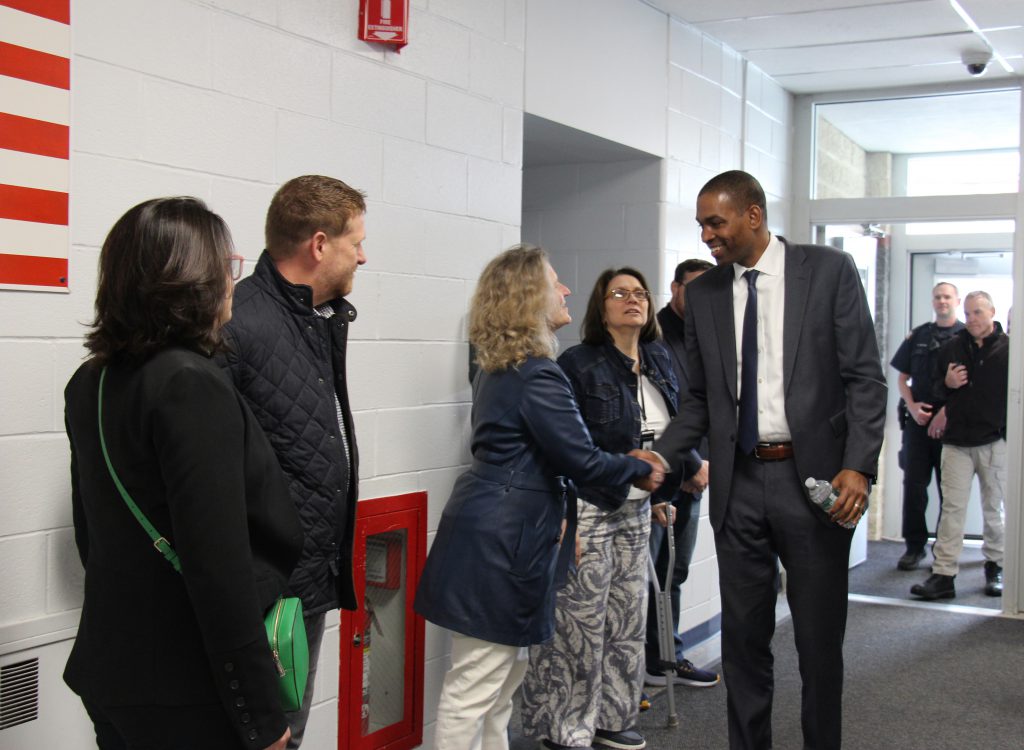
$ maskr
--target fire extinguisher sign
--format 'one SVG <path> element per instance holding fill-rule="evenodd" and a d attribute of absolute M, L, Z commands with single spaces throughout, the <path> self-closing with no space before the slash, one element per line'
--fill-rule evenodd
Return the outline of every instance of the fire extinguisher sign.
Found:
<path fill-rule="evenodd" d="M 358 38 L 364 41 L 393 45 L 398 50 L 408 43 L 409 0 L 360 0 L 359 23 Z"/>

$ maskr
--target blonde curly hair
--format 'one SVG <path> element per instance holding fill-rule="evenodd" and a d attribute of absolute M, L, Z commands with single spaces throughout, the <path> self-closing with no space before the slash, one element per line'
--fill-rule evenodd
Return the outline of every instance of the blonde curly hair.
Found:
<path fill-rule="evenodd" d="M 553 287 L 547 271 L 548 257 L 542 248 L 528 244 L 519 244 L 509 248 L 490 261 L 482 273 L 472 300 L 469 316 L 469 339 L 475 350 L 477 363 L 485 372 L 493 372 L 520 365 L 530 356 L 554 358 L 556 342 L 550 323 Z"/>

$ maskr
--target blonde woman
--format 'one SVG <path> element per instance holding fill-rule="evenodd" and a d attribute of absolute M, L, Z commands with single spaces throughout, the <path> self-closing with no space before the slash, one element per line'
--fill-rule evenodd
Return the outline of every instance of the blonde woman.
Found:
<path fill-rule="evenodd" d="M 553 635 L 555 578 L 563 579 L 573 553 L 572 543 L 560 544 L 563 533 L 571 540 L 575 537 L 575 497 L 572 481 L 590 485 L 630 485 L 655 489 L 664 477 L 660 461 L 651 454 L 619 455 L 602 452 L 594 444 L 580 416 L 568 380 L 553 359 L 555 352 L 554 330 L 571 322 L 565 300 L 571 291 L 561 283 L 542 249 L 520 244 L 492 259 L 481 276 L 470 310 L 470 340 L 475 348 L 480 371 L 474 381 L 472 467 L 458 479 L 446 506 L 417 591 L 416 612 L 452 632 L 452 668 L 446 675 L 438 709 L 435 740 L 437 750 L 507 749 L 507 727 L 514 693 L 525 674 L 527 646 L 545 641 Z"/>

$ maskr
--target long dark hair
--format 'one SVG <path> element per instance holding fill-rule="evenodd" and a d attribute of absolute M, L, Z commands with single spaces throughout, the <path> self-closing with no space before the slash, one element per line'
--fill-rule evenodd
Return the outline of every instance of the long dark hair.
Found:
<path fill-rule="evenodd" d="M 650 288 L 643 274 L 635 268 L 628 267 L 606 269 L 597 279 L 591 293 L 581 327 L 582 342 L 589 345 L 599 345 L 611 340 L 605 324 L 604 313 L 605 298 L 608 284 L 618 275 L 626 275 L 634 277 L 644 289 L 650 292 Z M 647 319 L 640 333 L 640 342 L 651 342 L 661 338 L 661 331 L 654 308 L 655 302 L 653 298 L 648 303 Z"/>
<path fill-rule="evenodd" d="M 132 208 L 117 221 L 104 241 L 99 260 L 99 278 L 92 330 L 86 335 L 86 345 L 96 362 L 103 364 L 113 359 L 141 360 L 161 349 L 176 345 L 211 352 L 219 348 L 222 313 L 231 283 L 229 265 L 233 246 L 226 223 L 200 200 L 189 197 L 151 199 Z"/>

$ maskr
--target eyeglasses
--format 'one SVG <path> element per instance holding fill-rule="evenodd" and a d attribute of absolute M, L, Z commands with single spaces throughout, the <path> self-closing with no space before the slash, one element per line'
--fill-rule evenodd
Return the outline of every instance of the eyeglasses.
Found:
<path fill-rule="evenodd" d="M 229 255 L 229 267 L 232 279 L 237 281 L 241 278 L 243 271 L 245 259 L 244 257 L 236 254 Z"/>
<path fill-rule="evenodd" d="M 649 291 L 643 289 L 637 290 L 617 289 L 613 289 L 606 295 L 606 299 L 610 298 L 619 301 L 626 301 L 632 297 L 640 302 L 650 302 L 651 295 Z"/>

